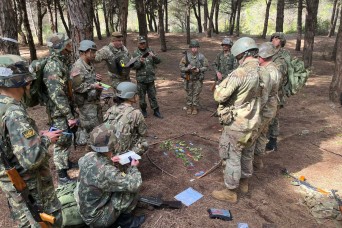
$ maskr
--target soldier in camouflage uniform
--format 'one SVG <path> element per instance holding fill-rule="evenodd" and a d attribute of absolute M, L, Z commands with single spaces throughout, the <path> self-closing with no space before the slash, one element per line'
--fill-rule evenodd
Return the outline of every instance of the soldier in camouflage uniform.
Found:
<path fill-rule="evenodd" d="M 216 79 L 215 77 L 216 84 L 218 84 L 222 82 L 222 80 L 226 78 L 232 71 L 238 67 L 237 61 L 230 51 L 233 44 L 233 42 L 230 38 L 226 37 L 227 38 L 224 38 L 221 44 L 223 50 L 218 53 L 215 60 L 213 64 L 214 69 L 216 73 Z"/>
<path fill-rule="evenodd" d="M 136 217 L 131 215 L 131 211 L 136 207 L 138 192 L 142 182 L 141 174 L 137 168 L 139 160 L 132 160 L 132 162 L 123 166 L 118 163 L 120 159 L 117 155 L 124 151 L 118 150 L 122 146 L 114 134 L 115 130 L 111 124 L 105 123 L 97 127 L 91 132 L 89 144 L 93 151 L 83 156 L 79 161 L 80 170 L 78 183 L 75 192 L 75 197 L 82 217 L 86 224 L 92 227 L 119 227 L 139 227 L 145 221 L 145 216 L 140 216 Z"/>
<path fill-rule="evenodd" d="M 112 32 L 112 42 L 108 45 L 101 48 L 96 54 L 95 61 L 99 62 L 104 60 L 106 62 L 108 69 L 108 74 L 112 81 L 112 87 L 115 89 L 120 82 L 126 81 L 130 81 L 130 68 L 124 66 L 129 61 L 131 57 L 127 49 L 123 44 L 122 40 L 123 36 L 120 32 Z"/>
<path fill-rule="evenodd" d="M 36 124 L 29 116 L 25 108 L 21 102 L 25 92 L 28 92 L 32 78 L 28 70 L 27 63 L 20 56 L 12 55 L 2 55 L 0 59 L 0 146 L 4 157 L 10 162 L 10 166 L 16 168 L 22 178 L 23 178 L 29 189 L 34 201 L 41 210 L 46 213 L 55 216 L 56 220 L 54 227 L 61 227 L 62 222 L 61 207 L 54 190 L 53 182 L 49 167 L 49 159 L 48 148 L 51 143 L 55 143 L 61 134 L 61 131 L 48 132 L 43 130 L 40 137 Z M 33 217 L 25 203 L 17 192 L 5 171 L 4 160 L 0 158 L 0 185 L 1 189 L 6 196 L 8 200 L 13 219 L 19 223 L 19 227 L 40 227 Z"/>
<path fill-rule="evenodd" d="M 268 133 L 269 141 L 266 146 L 267 151 L 269 152 L 277 150 L 277 138 L 279 134 L 279 109 L 285 105 L 285 101 L 286 95 L 284 90 L 284 86 L 285 86 L 288 80 L 288 69 L 287 62 L 291 62 L 291 57 L 289 52 L 284 49 L 286 42 L 286 38 L 284 33 L 280 32 L 277 32 L 272 35 L 270 40 L 277 50 L 277 53 L 272 57 L 272 61 L 276 64 L 278 69 L 282 75 L 281 80 L 280 78 L 278 95 L 279 97 L 278 110 L 276 115 L 273 119 L 270 124 Z"/>
<path fill-rule="evenodd" d="M 163 118 L 159 110 L 159 107 L 156 96 L 155 79 L 156 81 L 155 72 L 156 64 L 159 64 L 161 61 L 159 57 L 147 46 L 146 41 L 146 37 L 142 36 L 138 36 L 138 48 L 133 54 L 133 58 L 141 56 L 134 64 L 133 69 L 137 70 L 136 71 L 136 79 L 138 84 L 138 88 L 139 102 L 142 113 L 145 118 L 147 117 L 147 113 L 146 108 L 147 108 L 146 97 L 147 93 L 148 97 L 151 109 L 153 109 L 155 116 L 159 118 Z M 148 53 L 150 54 L 146 57 L 141 57 Z"/>
<path fill-rule="evenodd" d="M 179 66 L 182 74 L 185 74 L 184 83 L 184 87 L 187 94 L 186 100 L 187 110 L 187 114 L 197 115 L 199 106 L 200 106 L 199 101 L 199 97 L 202 90 L 204 77 L 204 73 L 208 68 L 208 61 L 203 54 L 198 52 L 200 46 L 198 40 L 191 40 L 189 47 L 191 52 L 186 52 L 184 56 L 181 60 Z"/>
<path fill-rule="evenodd" d="M 239 62 L 240 66 L 218 85 L 214 93 L 214 99 L 219 103 L 218 112 L 220 121 L 224 128 L 219 143 L 219 153 L 221 158 L 225 161 L 224 176 L 224 181 L 226 188 L 220 191 L 213 191 L 212 196 L 217 199 L 233 203 L 237 202 L 237 195 L 236 191 L 239 186 L 242 193 L 248 192 L 248 178 L 252 177 L 253 167 L 253 153 L 245 149 L 253 144 L 253 136 L 259 127 L 260 121 L 260 96 L 261 94 L 259 64 L 257 58 L 258 48 L 254 40 L 247 37 L 243 37 L 236 41 L 232 48 L 232 53 Z"/>
<path fill-rule="evenodd" d="M 103 88 L 97 81 L 102 81 L 102 75 L 96 74 L 92 63 L 94 60 L 96 52 L 96 44 L 92 41 L 88 40 L 84 40 L 80 42 L 79 52 L 80 50 L 80 57 L 74 64 L 70 74 L 72 80 L 74 96 L 74 101 L 78 108 L 79 114 L 80 125 L 77 132 L 77 145 L 86 145 L 87 141 L 89 137 L 89 133 L 97 126 L 103 122 L 102 109 L 100 103 L 100 96 Z"/>
<path fill-rule="evenodd" d="M 104 121 L 112 125 L 115 130 L 115 134 L 122 146 L 121 151 L 124 152 L 131 150 L 139 154 L 141 154 L 148 149 L 148 144 L 145 137 L 147 130 L 147 126 L 144 118 L 140 110 L 133 107 L 133 104 L 136 103 L 138 98 L 137 93 L 137 87 L 134 83 L 128 82 L 123 82 L 118 85 L 117 90 L 115 105 L 108 109 L 104 117 Z"/>
<path fill-rule="evenodd" d="M 47 44 L 51 51 L 51 54 L 48 59 L 43 71 L 43 80 L 46 87 L 48 95 L 47 110 L 51 118 L 51 126 L 64 131 L 66 133 L 61 136 L 54 147 L 54 163 L 58 172 L 59 180 L 62 183 L 71 181 L 67 174 L 67 170 L 72 167 L 76 167 L 69 160 L 69 156 L 70 152 L 69 149 L 72 143 L 72 139 L 71 128 L 76 127 L 77 121 L 72 105 L 72 98 L 71 85 L 69 75 L 68 55 L 70 54 L 72 49 L 71 44 L 71 40 L 65 35 L 61 33 L 54 34 L 48 39 Z"/>

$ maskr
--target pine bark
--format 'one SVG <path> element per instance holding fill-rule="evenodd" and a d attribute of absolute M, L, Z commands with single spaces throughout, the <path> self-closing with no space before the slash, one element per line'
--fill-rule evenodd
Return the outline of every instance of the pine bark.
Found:
<path fill-rule="evenodd" d="M 272 1 L 273 0 L 266 0 L 266 11 L 265 15 L 264 26 L 262 36 L 263 39 L 266 39 L 266 37 L 268 26 L 269 14 L 270 8 Z M 302 0 L 298 0 L 300 1 Z"/>
<path fill-rule="evenodd" d="M 163 1 L 165 0 L 158 0 L 158 10 L 159 28 L 159 33 L 161 46 L 161 50 L 162 52 L 166 52 L 167 50 L 166 41 L 164 25 L 164 12 L 163 5 L 164 7 Z"/>
<path fill-rule="evenodd" d="M 68 26 L 66 22 L 64 17 L 64 13 L 63 8 L 60 1 L 59 0 L 57 7 L 58 5 L 58 9 L 62 23 L 68 36 L 70 37 L 70 31 Z"/>
<path fill-rule="evenodd" d="M 295 50 L 298 51 L 302 50 L 301 49 L 302 30 L 302 16 L 303 4 L 303 0 L 298 0 L 298 7 L 297 13 L 298 11 L 297 18 L 297 35 L 296 46 Z"/>
<path fill-rule="evenodd" d="M 278 0 L 277 6 L 277 10 L 276 25 L 276 32 L 283 32 L 284 17 L 284 13 L 285 1 L 283 0 Z"/>
<path fill-rule="evenodd" d="M 329 30 L 328 37 L 331 37 L 332 36 L 335 29 L 336 23 L 334 27 L 335 16 L 335 12 L 336 13 L 338 12 L 337 5 L 338 0 L 334 0 L 333 8 L 331 17 L 330 21 L 330 25 Z M 338 17 L 337 15 L 336 17 Z"/>
<path fill-rule="evenodd" d="M 123 35 L 123 42 L 125 46 L 127 44 L 126 39 L 127 41 L 127 23 L 128 11 L 129 1 L 127 0 L 121 0 L 120 16 L 121 26 L 120 30 Z"/>
<path fill-rule="evenodd" d="M 203 21 L 204 21 L 203 26 L 205 33 L 208 29 L 208 20 L 209 16 L 208 5 L 208 1 L 206 0 L 204 0 L 203 4 L 204 8 L 204 17 Z"/>
<path fill-rule="evenodd" d="M 236 26 L 236 35 L 239 36 L 240 34 L 240 17 L 242 2 L 242 0 L 237 0 L 237 11 Z"/>
<path fill-rule="evenodd" d="M 135 0 L 135 4 L 137 13 L 139 28 L 139 35 L 147 37 L 148 32 L 147 29 L 146 15 L 144 2 L 141 0 Z"/>

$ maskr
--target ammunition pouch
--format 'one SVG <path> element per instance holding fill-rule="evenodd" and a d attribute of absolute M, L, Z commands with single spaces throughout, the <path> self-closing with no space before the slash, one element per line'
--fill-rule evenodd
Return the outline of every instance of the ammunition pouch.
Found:
<path fill-rule="evenodd" d="M 235 113 L 233 112 L 234 108 L 235 107 L 228 107 L 222 106 L 220 105 L 217 110 L 218 115 L 219 117 L 219 121 L 221 125 L 229 125 L 234 119 Z"/>

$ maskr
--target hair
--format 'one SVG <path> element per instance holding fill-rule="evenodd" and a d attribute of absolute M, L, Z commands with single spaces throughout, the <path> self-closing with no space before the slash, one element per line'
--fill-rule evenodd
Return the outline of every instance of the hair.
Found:
<path fill-rule="evenodd" d="M 127 100 L 122 98 L 116 96 L 116 97 L 113 98 L 113 102 L 119 105 L 120 104 L 121 104 Z"/>

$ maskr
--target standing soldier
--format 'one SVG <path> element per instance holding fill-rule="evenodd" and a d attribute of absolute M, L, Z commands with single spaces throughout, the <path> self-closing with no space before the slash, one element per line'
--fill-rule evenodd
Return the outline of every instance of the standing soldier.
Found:
<path fill-rule="evenodd" d="M 218 84 L 222 82 L 222 80 L 226 78 L 233 70 L 237 68 L 238 65 L 235 58 L 234 57 L 231 53 L 231 48 L 233 44 L 233 42 L 230 38 L 226 37 L 227 38 L 224 38 L 221 44 L 223 50 L 218 53 L 216 57 L 214 64 L 213 62 L 214 69 L 216 73 L 216 79 L 215 77 L 216 84 Z"/>
<path fill-rule="evenodd" d="M 185 52 L 184 56 L 181 60 L 179 66 L 182 74 L 185 74 L 184 83 L 184 87 L 186 91 L 187 95 L 186 99 L 187 111 L 188 116 L 192 114 L 197 116 L 199 105 L 199 97 L 202 90 L 204 77 L 204 73 L 208 68 L 208 61 L 203 54 L 198 52 L 200 46 L 198 40 L 191 40 L 189 47 L 191 49 L 190 52 Z"/>
<path fill-rule="evenodd" d="M 80 42 L 79 50 L 80 52 L 80 57 L 74 64 L 70 74 L 72 80 L 74 96 L 74 101 L 78 108 L 79 112 L 79 116 L 80 124 L 79 128 L 77 132 L 77 145 L 86 145 L 87 141 L 89 137 L 89 133 L 97 126 L 103 122 L 102 111 L 100 103 L 100 97 L 103 87 L 96 81 L 101 81 L 102 79 L 101 75 L 96 74 L 92 63 L 93 63 L 97 50 L 96 45 L 93 41 L 88 40 L 84 40 Z"/>
<path fill-rule="evenodd" d="M 112 32 L 112 40 L 110 44 L 101 48 L 96 54 L 95 61 L 99 62 L 104 60 L 106 62 L 108 69 L 108 74 L 112 81 L 112 87 L 115 89 L 120 82 L 126 81 L 130 81 L 130 68 L 124 66 L 129 61 L 131 57 L 127 49 L 123 44 L 123 35 L 118 32 Z"/>
<path fill-rule="evenodd" d="M 55 227 L 61 227 L 62 222 L 61 207 L 54 190 L 53 182 L 49 167 L 49 159 L 48 148 L 51 143 L 55 143 L 61 135 L 61 131 L 56 131 L 52 132 L 44 131 L 39 135 L 38 129 L 33 119 L 30 118 L 25 108 L 21 102 L 25 92 L 29 91 L 30 85 L 32 78 L 26 63 L 20 56 L 14 55 L 4 55 L 0 57 L 0 152 L 1 156 L 0 161 L 0 187 L 7 197 L 13 219 L 18 222 L 20 227 L 41 227 L 32 213 L 38 214 L 43 212 L 52 215 L 56 218 Z M 9 169 L 16 169 L 23 180 L 29 195 L 18 192 L 11 181 L 19 182 L 18 177 L 10 180 L 9 177 L 13 170 L 7 175 L 5 171 Z M 26 202 L 23 200 L 26 196 L 31 206 L 37 206 L 39 211 L 29 209 Z"/>
<path fill-rule="evenodd" d="M 239 186 L 242 193 L 248 193 L 248 178 L 251 177 L 253 170 L 253 153 L 245 149 L 253 144 L 253 136 L 258 128 L 260 123 L 260 97 L 261 93 L 260 80 L 259 65 L 257 57 L 258 52 L 258 48 L 254 40 L 248 37 L 243 37 L 236 41 L 232 47 L 232 53 L 239 62 L 240 66 L 218 85 L 214 94 L 214 98 L 219 104 L 218 113 L 221 123 L 224 127 L 220 140 L 219 147 L 220 157 L 225 161 L 224 176 L 225 189 L 220 191 L 213 191 L 212 196 L 217 199 L 233 203 L 237 202 L 237 189 Z"/>
<path fill-rule="evenodd" d="M 278 69 L 282 75 L 282 78 L 280 79 L 278 96 L 279 96 L 278 110 L 275 117 L 273 119 L 270 124 L 268 134 L 269 138 L 269 142 L 267 143 L 266 148 L 268 152 L 277 151 L 277 138 L 279 134 L 279 109 L 285 105 L 285 101 L 286 95 L 284 91 L 284 87 L 288 80 L 288 69 L 287 62 L 291 62 L 291 57 L 288 51 L 284 49 L 286 42 L 286 38 L 284 33 L 280 32 L 275 32 L 277 33 L 273 33 L 270 40 L 276 49 L 277 50 L 275 55 L 273 55 L 272 60 L 276 64 Z"/>
<path fill-rule="evenodd" d="M 163 118 L 160 112 L 156 96 L 155 79 L 156 81 L 155 73 L 155 69 L 157 64 L 161 62 L 160 58 L 147 46 L 146 41 L 146 37 L 142 36 L 138 36 L 138 50 L 137 48 L 133 55 L 133 58 L 141 56 L 134 64 L 133 69 L 137 70 L 136 71 L 136 78 L 138 86 L 138 91 L 140 107 L 143 115 L 146 119 L 147 115 L 147 110 L 146 93 L 148 97 L 151 109 L 153 109 L 155 116 L 159 118 Z"/>
<path fill-rule="evenodd" d="M 69 75 L 68 55 L 72 52 L 71 40 L 64 34 L 60 33 L 55 33 L 48 39 L 47 43 L 51 53 L 43 70 L 43 80 L 46 87 L 48 95 L 47 110 L 51 117 L 51 126 L 64 131 L 64 134 L 61 135 L 54 147 L 54 152 L 53 159 L 56 167 L 60 182 L 65 183 L 71 181 L 67 174 L 67 169 L 77 167 L 77 163 L 72 163 L 69 159 L 70 152 L 69 149 L 72 143 L 72 137 L 71 128 L 76 127 L 77 121 L 72 105 L 72 90 Z"/>

